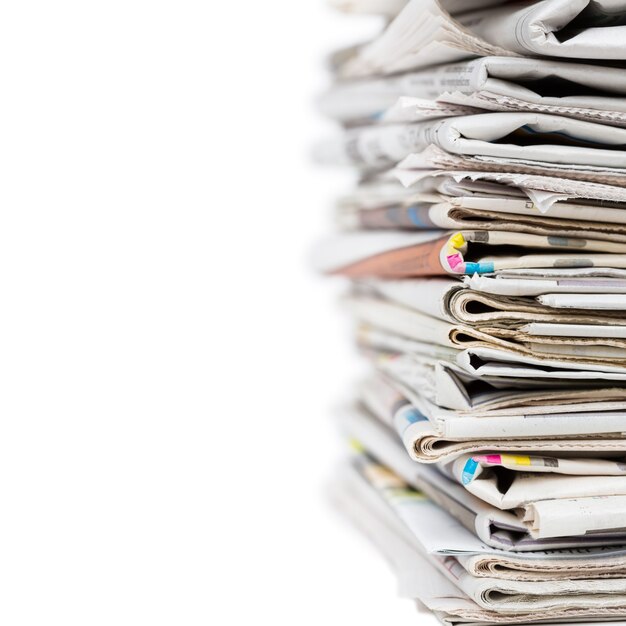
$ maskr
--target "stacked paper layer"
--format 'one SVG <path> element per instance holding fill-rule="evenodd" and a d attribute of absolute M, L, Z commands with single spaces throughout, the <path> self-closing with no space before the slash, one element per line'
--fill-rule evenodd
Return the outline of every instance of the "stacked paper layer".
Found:
<path fill-rule="evenodd" d="M 338 8 L 355 13 L 379 12 L 387 22 L 377 39 L 334 55 L 334 83 L 320 99 L 320 109 L 339 123 L 342 132 L 315 147 L 320 162 L 355 169 L 359 183 L 337 203 L 337 233 L 317 246 L 313 259 L 319 271 L 348 280 L 343 306 L 354 321 L 354 339 L 370 372 L 338 415 L 339 427 L 358 448 L 338 471 L 332 483 L 332 501 L 370 537 L 396 568 L 402 594 L 419 602 L 447 624 L 485 624 L 626 621 L 626 69 L 626 0 L 551 0 L 508 2 L 501 0 L 337 0 Z"/>

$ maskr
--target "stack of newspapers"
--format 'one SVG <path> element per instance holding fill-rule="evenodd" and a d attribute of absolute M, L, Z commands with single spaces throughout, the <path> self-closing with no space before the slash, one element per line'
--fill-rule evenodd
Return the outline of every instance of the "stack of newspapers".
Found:
<path fill-rule="evenodd" d="M 320 272 L 350 279 L 343 306 L 354 321 L 354 335 L 368 372 L 338 415 L 341 430 L 355 443 L 355 451 L 332 479 L 333 502 L 363 530 L 395 566 L 402 594 L 434 612 L 445 624 L 498 624 L 626 620 L 626 69 L 626 0 L 549 0 L 514 2 L 491 0 L 335 0 L 343 11 L 380 13 L 385 26 L 374 39 L 332 55 L 333 84 L 320 98 L 321 111 L 338 122 L 342 130 L 316 147 L 316 158 L 327 164 L 352 166 L 358 184 L 337 202 L 337 234 L 317 245 L 313 259 Z"/>

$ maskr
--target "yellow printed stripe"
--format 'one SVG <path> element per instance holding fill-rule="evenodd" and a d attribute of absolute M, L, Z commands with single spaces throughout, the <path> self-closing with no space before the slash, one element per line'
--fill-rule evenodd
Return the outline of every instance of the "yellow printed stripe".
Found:
<path fill-rule="evenodd" d="M 514 455 L 502 454 L 501 457 L 502 461 L 506 464 L 520 465 L 525 466 L 531 466 L 531 459 L 529 456 L 521 455 Z"/>
<path fill-rule="evenodd" d="M 457 249 L 461 248 L 465 243 L 464 235 L 460 232 L 452 236 L 449 241 L 452 246 Z"/>

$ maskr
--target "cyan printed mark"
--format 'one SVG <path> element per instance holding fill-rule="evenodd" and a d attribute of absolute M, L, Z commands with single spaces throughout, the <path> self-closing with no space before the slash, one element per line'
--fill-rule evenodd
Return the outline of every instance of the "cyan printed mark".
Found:
<path fill-rule="evenodd" d="M 477 273 L 479 274 L 490 273 L 494 272 L 494 262 L 484 262 L 480 263 L 470 262 L 465 262 L 465 274 L 472 274 Z"/>
<path fill-rule="evenodd" d="M 477 468 L 478 464 L 471 456 L 467 461 L 463 469 L 462 474 L 462 482 L 465 486 L 472 481 Z"/>

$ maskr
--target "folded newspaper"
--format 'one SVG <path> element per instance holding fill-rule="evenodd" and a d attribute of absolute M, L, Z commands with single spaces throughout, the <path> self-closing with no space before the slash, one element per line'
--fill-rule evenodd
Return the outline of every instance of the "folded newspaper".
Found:
<path fill-rule="evenodd" d="M 330 117 L 347 124 L 380 119 L 400 122 L 419 121 L 426 116 L 458 110 L 453 106 L 469 107 L 477 111 L 523 111 L 553 114 L 617 126 L 626 125 L 626 77 L 620 68 L 531 58 L 490 56 L 391 76 L 344 80 L 333 85 L 319 100 L 320 109 Z"/>
<path fill-rule="evenodd" d="M 625 617 L 623 565 L 624 546 L 605 551 L 601 549 L 540 551 L 525 559 L 506 551 L 494 551 L 472 539 L 472 535 L 421 493 L 412 489 L 397 475 L 367 456 L 363 457 L 340 469 L 331 494 L 336 506 L 364 530 L 392 563 L 398 576 L 400 595 L 422 601 L 445 623 L 457 623 L 469 620 L 473 623 L 533 623 L 546 621 L 545 610 L 550 609 L 550 621 L 560 621 Z M 569 575 L 571 570 L 576 570 L 576 578 Z M 536 569 L 535 561 L 540 563 L 541 570 Z"/>
<path fill-rule="evenodd" d="M 381 169 L 392 166 L 432 145 L 450 154 L 485 159 L 506 164 L 523 161 L 567 177 L 570 169 L 579 175 L 601 176 L 623 186 L 626 161 L 626 129 L 554 115 L 539 113 L 499 112 L 459 116 L 440 120 L 411 123 L 376 123 L 346 130 L 343 139 L 320 144 L 318 148 L 318 158 L 323 162 Z"/>
<path fill-rule="evenodd" d="M 340 72 L 347 77 L 388 74 L 455 61 L 471 57 L 495 55 L 512 56 L 540 56 L 573 59 L 626 60 L 626 50 L 623 45 L 626 28 L 626 0 L 547 0 L 514 2 L 491 0 L 464 2 L 457 0 L 411 0 L 377 39 L 357 50 L 343 65 Z"/>
<path fill-rule="evenodd" d="M 516 552 L 524 552 L 544 549 L 593 547 L 626 543 L 626 531 L 615 523 L 626 510 L 622 498 L 610 500 L 616 508 L 611 511 L 597 504 L 610 495 L 623 495 L 624 471 L 619 460 L 599 462 L 585 457 L 572 459 L 518 454 L 466 454 L 436 465 L 424 465 L 411 462 L 403 449 L 398 436 L 391 427 L 366 410 L 356 408 L 342 410 L 338 416 L 340 426 L 349 437 L 362 443 L 367 450 L 411 485 L 423 492 L 487 545 Z M 562 473 L 547 469 L 554 458 Z M 477 469 L 480 462 L 489 468 L 482 476 Z M 539 467 L 543 480 L 528 470 Z M 497 473 L 492 468 L 508 464 L 507 469 Z M 601 483 L 596 476 L 604 476 Z"/>
<path fill-rule="evenodd" d="M 545 198 L 536 191 L 527 193 L 495 183 L 474 183 L 473 187 L 465 183 L 451 184 L 450 180 L 440 180 L 438 186 L 432 181 L 424 180 L 425 186 L 430 182 L 435 188 L 409 191 L 383 183 L 363 185 L 354 192 L 343 197 L 337 203 L 337 224 L 344 230 L 408 230 L 413 231 L 475 229 L 558 236 L 570 238 L 587 237 L 619 242 L 626 241 L 626 204 L 599 200 L 560 197 L 554 194 Z"/>
<path fill-rule="evenodd" d="M 560 235 L 538 235 L 525 233 L 487 230 L 468 230 L 456 231 L 432 230 L 412 233 L 386 230 L 348 233 L 329 238 L 316 249 L 313 262 L 320 271 L 354 277 L 406 278 L 419 276 L 493 274 L 503 270 L 593 267 L 611 269 L 626 269 L 626 244 L 589 237 L 567 237 Z"/>
<path fill-rule="evenodd" d="M 397 574 L 400 593 L 450 625 L 626 622 L 626 99 L 626 0 L 332 0 L 336 8 L 350 14 L 369 13 L 381 16 L 381 33 L 368 42 L 344 48 L 331 57 L 332 83 L 318 99 L 319 110 L 338 124 L 336 137 L 317 144 L 314 157 L 323 164 L 352 168 L 358 181 L 336 201 L 336 233 L 319 242 L 311 257 L 316 270 L 346 286 L 340 303 L 352 326 L 352 339 L 367 370 L 337 411 L 336 425 L 354 449 L 332 478 L 329 491 L 336 508 L 353 521 L 389 560 Z"/>

